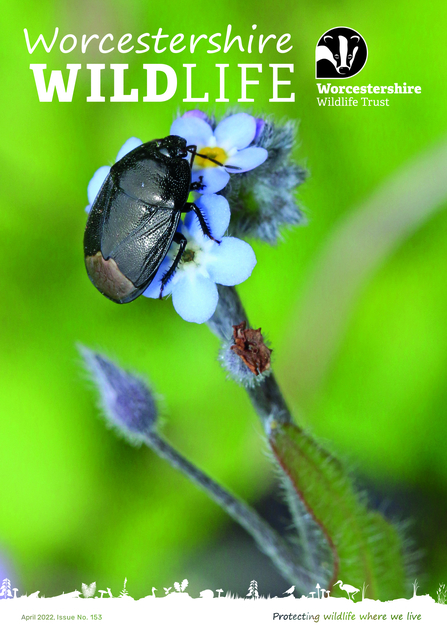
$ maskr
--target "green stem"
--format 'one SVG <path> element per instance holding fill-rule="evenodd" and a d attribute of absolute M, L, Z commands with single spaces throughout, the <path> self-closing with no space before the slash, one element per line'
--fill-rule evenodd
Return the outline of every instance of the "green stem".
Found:
<path fill-rule="evenodd" d="M 231 494 L 179 453 L 158 434 L 153 431 L 146 434 L 145 443 L 159 455 L 201 488 L 238 523 L 253 537 L 262 551 L 268 555 L 283 576 L 293 583 L 298 591 L 306 594 L 312 582 L 310 575 L 303 569 L 302 565 L 296 558 L 296 554 L 288 544 L 257 513 L 242 501 Z"/>

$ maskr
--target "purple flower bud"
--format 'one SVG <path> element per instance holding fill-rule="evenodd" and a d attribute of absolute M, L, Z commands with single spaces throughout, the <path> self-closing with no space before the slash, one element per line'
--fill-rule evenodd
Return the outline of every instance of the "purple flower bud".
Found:
<path fill-rule="evenodd" d="M 146 435 L 154 428 L 157 418 L 157 409 L 154 397 L 149 388 L 140 378 L 131 373 L 125 371 L 113 363 L 106 357 L 81 345 L 80 351 L 91 376 L 98 389 L 100 396 L 100 404 L 110 424 L 132 443 L 137 444 L 141 443 Z"/>
<path fill-rule="evenodd" d="M 184 113 L 182 117 L 196 117 L 201 119 L 207 122 L 208 124 L 210 121 L 210 119 L 207 114 L 199 109 L 192 109 L 194 110 L 189 110 Z"/>

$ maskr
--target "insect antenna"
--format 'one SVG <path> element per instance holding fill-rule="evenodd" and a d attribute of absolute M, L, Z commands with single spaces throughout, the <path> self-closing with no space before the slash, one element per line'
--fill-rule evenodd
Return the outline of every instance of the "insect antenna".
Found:
<path fill-rule="evenodd" d="M 225 166 L 228 168 L 239 170 L 241 169 L 240 167 L 229 165 L 225 165 L 222 163 L 206 155 L 198 153 L 196 150 L 197 150 L 197 146 L 193 145 L 187 147 L 186 150 L 192 154 L 191 166 L 193 161 L 196 156 L 206 159 L 218 165 L 219 166 Z"/>

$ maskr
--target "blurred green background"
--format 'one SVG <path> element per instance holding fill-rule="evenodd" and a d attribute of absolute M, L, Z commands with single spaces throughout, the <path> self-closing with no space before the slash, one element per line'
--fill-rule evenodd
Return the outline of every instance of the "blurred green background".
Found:
<path fill-rule="evenodd" d="M 259 424 L 243 390 L 227 379 L 216 361 L 218 342 L 206 327 L 182 322 L 169 301 L 140 300 L 120 307 L 102 297 L 86 278 L 82 255 L 87 183 L 98 166 L 112 163 L 121 144 L 132 135 L 146 140 L 166 135 L 185 95 L 183 63 L 196 63 L 195 93 L 210 92 L 210 108 L 222 115 L 225 105 L 212 103 L 219 93 L 214 63 L 230 63 L 227 93 L 233 106 L 239 96 L 237 63 L 263 63 L 259 86 L 248 89 L 256 97 L 251 112 L 298 119 L 300 128 L 296 157 L 311 173 L 298 195 L 309 225 L 287 232 L 277 248 L 253 242 L 259 265 L 239 290 L 254 325 L 263 328 L 273 345 L 276 375 L 296 416 L 352 467 L 360 484 L 369 490 L 372 503 L 398 521 L 412 521 L 406 533 L 422 556 L 417 573 L 421 593 L 435 594 L 439 582 L 447 580 L 446 495 L 447 326 L 447 205 L 387 224 L 364 214 L 366 201 L 401 168 L 442 141 L 446 131 L 447 72 L 443 53 L 447 15 L 445 2 L 388 1 L 342 2 L 172 2 L 18 2 L 3 8 L 1 133 L 1 346 L 0 461 L 4 475 L 0 491 L 0 555 L 21 591 L 54 595 L 93 581 L 118 593 L 126 576 L 129 593 L 138 598 L 188 576 L 191 595 L 209 587 L 243 593 L 255 576 L 262 594 L 289 588 L 251 543 L 207 497 L 147 450 L 131 448 L 106 429 L 95 407 L 95 394 L 86 380 L 75 345 L 80 341 L 149 376 L 153 387 L 164 399 L 165 433 L 174 445 L 214 477 L 282 524 L 282 509 L 273 498 L 277 490 Z M 88 54 L 27 52 L 22 28 L 28 28 L 33 43 L 41 32 L 50 40 L 56 25 L 61 33 L 113 35 L 155 33 L 160 26 L 167 35 L 225 32 L 227 24 L 247 39 L 255 22 L 259 34 L 292 32 L 293 52 L 207 54 L 95 54 L 93 45 Z M 340 24 L 355 28 L 366 38 L 370 56 L 362 73 L 348 82 L 353 85 L 406 83 L 423 86 L 421 96 L 390 96 L 390 108 L 318 108 L 313 53 L 321 33 Z M 128 86 L 145 90 L 143 63 L 165 63 L 175 67 L 180 81 L 176 96 L 167 103 L 86 103 L 90 83 L 85 63 L 129 63 Z M 46 63 L 53 71 L 71 63 L 83 63 L 72 103 L 39 103 L 29 63 Z M 271 103 L 270 63 L 295 63 L 293 86 L 296 103 Z M 343 234 L 360 217 L 365 218 L 358 246 L 344 249 Z M 103 95 L 112 95 L 111 71 L 103 71 Z M 366 250 L 375 262 L 362 276 L 363 256 Z M 398 223 L 403 237 L 389 238 Z M 381 254 L 382 237 L 390 246 Z"/>

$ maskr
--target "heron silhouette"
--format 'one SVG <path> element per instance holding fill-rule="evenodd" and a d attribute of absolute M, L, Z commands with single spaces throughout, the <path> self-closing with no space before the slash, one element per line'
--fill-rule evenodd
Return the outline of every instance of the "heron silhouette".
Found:
<path fill-rule="evenodd" d="M 360 589 L 354 587 L 348 584 L 343 584 L 342 580 L 338 580 L 334 585 L 340 584 L 340 589 L 346 592 L 348 596 L 348 598 L 351 598 L 351 593 L 352 595 L 352 600 L 355 601 L 353 597 L 354 595 L 360 591 Z"/>

